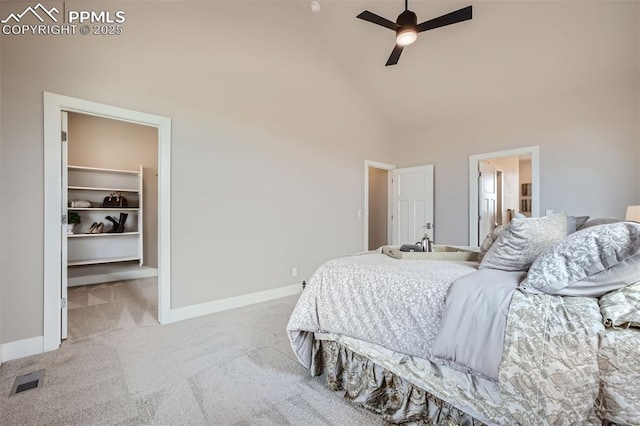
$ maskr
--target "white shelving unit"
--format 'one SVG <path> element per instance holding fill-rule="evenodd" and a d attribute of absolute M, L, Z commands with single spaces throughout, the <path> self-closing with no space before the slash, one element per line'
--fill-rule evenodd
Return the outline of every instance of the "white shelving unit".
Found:
<path fill-rule="evenodd" d="M 81 218 L 81 223 L 75 226 L 74 233 L 67 235 L 68 261 L 69 268 L 75 266 L 109 264 L 121 262 L 137 262 L 141 267 L 143 263 L 143 205 L 142 166 L 136 171 L 74 166 L 69 165 L 68 170 L 68 180 L 67 193 L 68 201 L 90 201 L 91 207 L 74 208 L 69 207 L 66 212 L 77 212 Z M 127 199 L 127 207 L 117 208 L 106 208 L 102 206 L 104 198 L 113 192 L 120 193 Z M 125 224 L 125 231 L 121 233 L 110 233 L 113 224 L 105 216 L 111 216 L 119 221 L 121 213 L 128 214 Z M 93 234 L 87 232 L 94 222 L 105 224 L 103 233 Z"/>

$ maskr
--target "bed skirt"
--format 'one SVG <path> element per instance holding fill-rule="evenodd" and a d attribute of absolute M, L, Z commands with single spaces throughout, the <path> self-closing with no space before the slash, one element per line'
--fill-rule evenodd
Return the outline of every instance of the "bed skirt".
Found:
<path fill-rule="evenodd" d="M 385 421 L 396 424 L 413 423 L 430 425 L 473 426 L 485 424 L 458 409 L 378 365 L 369 359 L 350 350 L 335 341 L 314 340 L 311 374 L 315 376 L 325 374 L 328 387 L 335 391 L 344 391 L 344 398 L 382 416 Z"/>

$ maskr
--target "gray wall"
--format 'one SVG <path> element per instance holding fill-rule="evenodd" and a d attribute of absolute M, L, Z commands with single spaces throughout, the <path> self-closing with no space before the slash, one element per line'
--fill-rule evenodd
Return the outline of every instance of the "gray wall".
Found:
<path fill-rule="evenodd" d="M 638 97 L 638 75 L 616 81 L 608 81 L 606 85 L 581 87 L 570 93 L 549 96 L 537 102 L 511 106 L 500 111 L 488 111 L 481 115 L 446 122 L 405 138 L 398 153 L 396 163 L 403 167 L 421 164 L 434 164 L 436 173 L 435 218 L 440 243 L 463 244 L 468 243 L 468 158 L 472 155 L 535 145 L 540 145 L 541 201 L 541 213 L 547 209 L 564 210 L 571 214 L 598 216 L 624 216 L 626 205 L 638 203 Z M 638 54 L 634 45 L 628 54 Z"/>
<path fill-rule="evenodd" d="M 3 295 L 7 294 L 9 290 L 9 285 L 7 280 L 3 279 L 6 275 L 3 260 L 7 255 L 8 246 L 3 242 L 8 241 L 8 235 L 5 234 L 4 228 L 0 225 L 0 346 L 4 341 L 3 336 L 6 334 L 7 324 L 4 320 L 3 313 Z M 3 147 L 1 142 L 2 128 L 2 96 L 0 96 L 0 167 L 3 163 Z M 2 92 L 2 44 L 0 38 L 0 95 Z M 0 203 L 0 223 L 7 218 L 4 207 L 8 203 Z M 0 184 L 0 190 L 4 191 L 4 187 L 1 181 Z M 0 359 L 2 359 L 2 347 L 0 347 Z"/>
<path fill-rule="evenodd" d="M 118 3 L 128 13 L 125 34 L 115 37 L 0 36 L 0 193 L 11 202 L 0 203 L 0 343 L 42 335 L 43 229 L 43 162 L 42 91 L 47 91 L 166 116 L 172 118 L 172 306 L 180 307 L 301 282 L 326 258 L 362 250 L 363 230 L 357 211 L 363 208 L 363 159 L 408 166 L 434 163 L 436 176 L 436 225 L 440 243 L 466 244 L 468 240 L 468 155 L 533 145 L 541 146 L 541 209 L 564 210 L 578 214 L 623 216 L 627 204 L 640 204 L 640 87 L 638 73 L 640 66 L 639 10 L 636 2 L 590 2 L 588 7 L 546 2 L 484 2 L 468 31 L 498 20 L 502 31 L 486 30 L 471 41 L 451 35 L 461 49 L 444 81 L 428 82 L 443 98 L 419 97 L 423 109 L 393 111 L 419 127 L 391 126 L 379 94 L 411 96 L 412 91 L 379 88 L 369 93 L 358 74 L 346 69 L 336 52 L 308 28 L 323 28 L 323 21 L 311 17 L 305 2 L 220 2 L 142 2 Z M 421 85 L 428 70 L 445 67 L 436 60 L 419 62 L 416 50 L 403 57 L 399 68 L 376 69 L 372 75 L 393 76 L 392 81 Z M 454 93 L 461 80 L 474 83 L 471 98 Z M 359 33 L 352 39 L 370 47 L 372 39 Z M 6 17 L 12 2 L 0 2 L 1 15 Z M 82 8 L 83 2 L 67 1 L 67 8 Z M 291 267 L 298 266 L 299 277 L 291 277 Z M 345 9 L 362 9 L 346 1 Z"/>
<path fill-rule="evenodd" d="M 492 46 L 493 74 L 475 78 L 476 86 L 491 88 L 484 108 L 477 108 L 477 99 L 470 99 L 471 110 L 461 104 L 459 113 L 446 116 L 426 116 L 422 128 L 403 137 L 393 161 L 400 166 L 434 164 L 436 176 L 435 220 L 440 243 L 464 244 L 468 242 L 468 157 L 472 155 L 536 145 L 540 145 L 541 165 L 541 212 L 550 209 L 591 216 L 623 216 L 627 205 L 639 202 L 639 87 L 638 2 L 587 2 L 588 7 L 576 7 L 564 2 L 511 2 L 503 8 L 500 2 L 487 2 L 495 14 L 507 14 L 512 27 L 508 37 L 499 32 L 482 40 L 482 45 Z M 535 25 L 541 31 L 529 31 Z"/>
<path fill-rule="evenodd" d="M 463 120 L 464 126 L 451 121 L 405 138 L 396 162 L 403 167 L 421 164 L 434 164 L 436 172 L 435 218 L 441 243 L 464 244 L 468 243 L 468 157 L 472 155 L 535 145 L 540 145 L 541 201 L 541 213 L 547 209 L 564 210 L 571 214 L 597 216 L 624 216 L 626 205 L 638 203 L 638 101 L 637 97 L 638 77 L 611 81 L 606 87 L 582 87 L 574 93 L 561 96 L 551 96 L 535 104 L 515 105 L 508 109 L 490 112 Z"/>
<path fill-rule="evenodd" d="M 172 306 L 176 308 L 298 283 L 307 278 L 322 261 L 349 252 L 362 251 L 363 229 L 356 212 L 363 207 L 363 159 L 383 160 L 390 156 L 389 135 L 384 119 L 364 101 L 318 41 L 307 35 L 306 22 L 289 21 L 291 2 L 235 2 L 199 3 L 198 7 L 188 7 L 182 2 L 126 2 L 126 33 L 117 37 L 2 37 L 0 192 L 14 201 L 2 204 L 2 218 L 20 217 L 20 227 L 10 220 L 0 220 L 2 282 L 2 342 L 9 342 L 42 335 L 43 285 L 43 90 L 170 117 L 172 121 Z M 291 277 L 292 266 L 298 266 L 299 277 Z"/>

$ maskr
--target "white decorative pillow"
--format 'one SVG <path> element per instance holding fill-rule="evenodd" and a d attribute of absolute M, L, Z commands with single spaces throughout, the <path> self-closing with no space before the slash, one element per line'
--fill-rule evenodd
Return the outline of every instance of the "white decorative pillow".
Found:
<path fill-rule="evenodd" d="M 566 237 L 537 258 L 531 266 L 526 279 L 519 286 L 526 291 L 553 294 L 595 297 L 640 280 L 640 224 L 629 222 L 619 222 L 587 228 Z"/>
<path fill-rule="evenodd" d="M 606 294 L 600 298 L 599 302 L 604 324 L 605 326 L 614 327 L 640 327 L 640 283 L 637 283 Z"/>
<path fill-rule="evenodd" d="M 565 214 L 552 214 L 552 215 L 536 218 L 514 218 L 499 236 L 482 259 L 478 269 L 488 268 L 509 271 L 526 271 L 538 255 L 567 235 L 567 218 Z"/>

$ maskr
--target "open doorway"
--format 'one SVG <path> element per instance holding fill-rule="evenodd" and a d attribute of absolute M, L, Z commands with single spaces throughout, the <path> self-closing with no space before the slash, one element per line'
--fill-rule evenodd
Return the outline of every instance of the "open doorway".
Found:
<path fill-rule="evenodd" d="M 434 242 L 434 165 L 428 165 L 400 168 L 387 164 L 365 160 L 364 193 L 364 251 L 376 249 L 385 244 L 394 245 L 413 244 L 426 234 Z M 385 227 L 384 220 L 386 220 L 386 242 L 385 239 Z M 371 223 L 373 218 L 375 224 Z"/>
<path fill-rule="evenodd" d="M 111 119 L 157 128 L 158 170 L 158 179 L 157 270 L 157 302 L 158 320 L 162 325 L 171 322 L 171 266 L 170 255 L 171 155 L 171 120 L 168 118 L 79 99 L 45 92 L 43 96 L 44 110 L 44 244 L 45 250 L 44 255 L 43 352 L 57 349 L 61 344 L 62 319 L 67 313 L 67 301 L 63 296 L 63 274 L 66 270 L 66 258 L 63 263 L 62 247 L 67 228 L 65 217 L 68 207 L 63 201 L 63 188 L 67 185 L 63 180 L 62 165 L 63 152 L 66 159 L 66 131 L 65 112 L 73 112 Z"/>
<path fill-rule="evenodd" d="M 65 111 L 67 123 L 66 157 L 63 150 L 63 182 L 67 181 L 67 190 L 62 192 L 68 206 L 67 217 L 74 217 L 79 223 L 69 226 L 68 233 L 62 237 L 66 240 L 67 268 L 66 278 L 68 317 L 65 325 L 64 311 L 60 337 L 76 340 L 113 330 L 157 324 L 158 208 L 158 128 L 99 116 Z M 113 201 L 108 206 L 106 199 Z"/>
<path fill-rule="evenodd" d="M 526 161 L 530 162 L 530 155 L 518 156 L 497 158 L 480 161 L 478 166 L 479 176 L 479 233 L 480 241 L 497 226 L 506 225 L 511 221 L 515 214 L 523 211 L 519 207 L 519 185 L 522 174 L 520 164 Z M 530 183 L 530 166 L 528 167 L 529 175 L 527 179 Z"/>
<path fill-rule="evenodd" d="M 497 226 L 508 224 L 517 213 L 530 217 L 539 215 L 539 146 L 470 156 L 469 174 L 470 178 L 469 185 L 470 192 L 469 199 L 469 245 L 478 246 L 485 236 Z"/>
<path fill-rule="evenodd" d="M 389 172 L 390 171 L 373 167 L 369 167 L 369 192 L 368 209 L 369 213 L 368 234 L 368 250 L 374 250 L 384 245 L 388 245 L 388 196 L 389 190 L 388 186 Z"/>
<path fill-rule="evenodd" d="M 391 200 L 392 191 L 391 176 L 391 171 L 396 167 L 393 165 L 367 160 L 365 160 L 364 191 L 364 251 L 374 250 L 384 245 L 390 244 L 392 239 L 391 220 L 392 209 Z"/>

